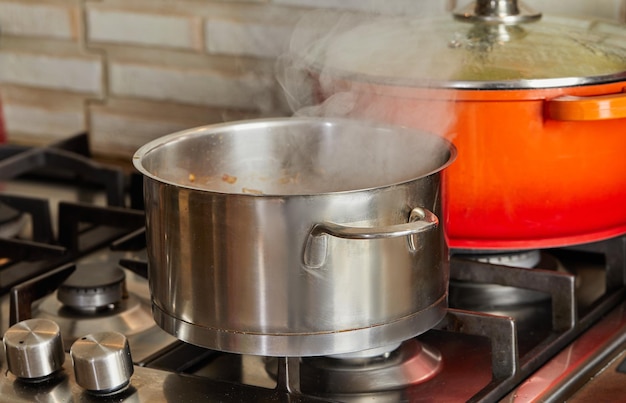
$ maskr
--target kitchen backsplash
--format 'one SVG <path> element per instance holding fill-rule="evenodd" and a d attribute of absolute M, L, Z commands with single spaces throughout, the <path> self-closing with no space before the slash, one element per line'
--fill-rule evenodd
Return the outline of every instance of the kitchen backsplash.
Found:
<path fill-rule="evenodd" d="M 275 78 L 275 60 L 288 46 L 293 27 L 301 17 L 317 8 L 358 10 L 398 14 L 433 15 L 447 13 L 458 4 L 453 0 L 116 0 L 0 0 L 0 91 L 9 141 L 19 143 L 45 143 L 82 131 L 91 133 L 94 154 L 127 158 L 141 145 L 154 138 L 179 130 L 204 124 L 258 117 L 288 116 L 290 111 Z M 625 21 L 626 0 L 532 0 L 528 4 L 547 13 L 576 14 Z"/>

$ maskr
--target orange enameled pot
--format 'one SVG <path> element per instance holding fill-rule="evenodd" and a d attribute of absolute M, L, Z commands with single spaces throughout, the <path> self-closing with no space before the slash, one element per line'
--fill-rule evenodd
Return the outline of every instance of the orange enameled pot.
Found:
<path fill-rule="evenodd" d="M 364 84 L 362 89 L 353 81 L 350 86 L 356 104 L 350 115 L 376 119 L 391 120 L 396 124 L 435 131 L 437 122 L 427 119 L 419 111 L 432 109 L 434 103 L 449 103 L 456 120 L 448 129 L 446 136 L 455 143 L 459 151 L 458 160 L 445 172 L 444 195 L 445 227 L 449 244 L 453 248 L 468 249 L 525 249 L 569 245 L 601 240 L 626 233 L 626 92 L 626 82 L 564 88 L 509 90 L 466 90 L 444 89 L 421 90 Z"/>
<path fill-rule="evenodd" d="M 514 1 L 489 2 L 479 0 L 475 16 L 464 12 L 454 18 L 434 20 L 384 19 L 333 30 L 333 35 L 314 41 L 300 61 L 315 83 L 314 94 L 305 99 L 305 104 L 312 99 L 319 110 L 325 111 L 335 104 L 341 105 L 334 115 L 384 121 L 438 133 L 452 141 L 458 149 L 458 159 L 444 174 L 444 228 L 451 248 L 478 250 L 514 250 L 553 247 L 598 241 L 626 233 L 626 28 L 620 24 L 522 13 L 515 8 L 509 16 L 507 10 L 485 10 L 496 4 L 517 7 Z"/>

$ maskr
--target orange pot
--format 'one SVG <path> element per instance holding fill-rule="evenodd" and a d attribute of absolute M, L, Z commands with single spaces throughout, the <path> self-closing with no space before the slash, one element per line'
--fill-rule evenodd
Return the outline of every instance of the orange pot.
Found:
<path fill-rule="evenodd" d="M 546 17 L 528 10 L 520 10 L 514 0 L 501 1 L 477 0 L 476 8 L 463 10 L 453 18 L 422 20 L 384 18 L 362 22 L 358 19 L 336 18 L 342 24 L 321 39 L 316 38 L 286 71 L 295 78 L 282 84 L 292 100 L 298 100 L 297 91 L 304 80 L 296 74 L 300 67 L 313 77 L 314 95 L 305 95 L 297 106 L 314 104 L 321 113 L 384 121 L 439 133 L 453 142 L 458 150 L 458 159 L 444 174 L 443 200 L 445 229 L 450 246 L 457 249 L 510 250 L 553 247 L 598 241 L 626 233 L 626 30 L 624 25 L 558 17 Z"/>
<path fill-rule="evenodd" d="M 521 249 L 553 247 L 597 241 L 626 233 L 626 82 L 566 88 L 506 90 L 411 89 L 350 82 L 350 87 L 356 103 L 351 117 L 390 120 L 394 123 L 426 130 L 436 130 L 436 120 L 427 119 L 422 111 L 449 110 L 455 118 L 445 134 L 459 149 L 458 159 L 444 174 L 444 214 L 448 241 L 451 248 L 470 249 Z"/>

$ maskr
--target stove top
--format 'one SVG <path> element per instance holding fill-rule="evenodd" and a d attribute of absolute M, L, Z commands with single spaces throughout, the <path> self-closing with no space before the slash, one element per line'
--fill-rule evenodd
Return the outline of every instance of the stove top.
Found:
<path fill-rule="evenodd" d="M 379 351 L 339 357 L 267 357 L 240 355 L 213 351 L 181 342 L 158 328 L 153 321 L 148 287 L 141 177 L 95 162 L 90 156 L 87 135 L 82 134 L 43 148 L 0 146 L 0 204 L 6 209 L 0 221 L 0 329 L 3 335 L 12 325 L 31 319 L 57 323 L 66 359 L 58 371 L 35 381 L 16 377 L 7 359 L 1 359 L 4 377 L 0 378 L 0 401 L 34 401 L 44 396 L 47 401 L 93 401 L 104 398 L 86 389 L 80 370 L 76 378 L 78 348 L 87 343 L 105 344 L 100 337 L 102 330 L 117 332 L 127 340 L 131 366 L 130 383 L 113 397 L 116 401 L 290 401 L 392 402 L 443 401 L 553 401 L 582 399 L 595 382 L 616 382 L 622 374 L 618 370 L 626 340 L 626 304 L 625 300 L 626 236 L 576 247 L 478 256 L 453 250 L 448 314 L 435 328 L 405 343 Z M 2 223 L 11 223 L 4 232 Z"/>

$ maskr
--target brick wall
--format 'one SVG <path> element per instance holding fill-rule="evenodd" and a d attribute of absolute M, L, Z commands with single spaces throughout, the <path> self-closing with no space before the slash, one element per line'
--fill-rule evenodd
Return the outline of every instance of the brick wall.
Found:
<path fill-rule="evenodd" d="M 286 116 L 290 112 L 274 77 L 274 62 L 288 44 L 293 26 L 303 14 L 319 7 L 407 14 L 444 14 L 457 4 L 451 0 L 127 0 L 0 0 L 0 89 L 9 141 L 24 143 L 45 143 L 84 130 L 91 132 L 94 153 L 127 158 L 140 145 L 152 139 L 174 131 L 203 124 L 266 116 Z M 568 0 L 567 10 L 561 10 L 563 0 L 534 0 L 527 3 L 546 12 L 564 12 L 624 20 L 624 0 Z"/>

